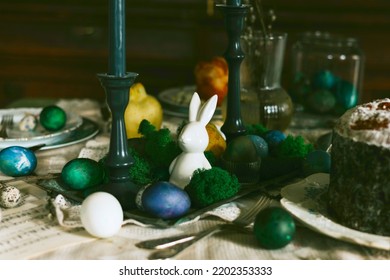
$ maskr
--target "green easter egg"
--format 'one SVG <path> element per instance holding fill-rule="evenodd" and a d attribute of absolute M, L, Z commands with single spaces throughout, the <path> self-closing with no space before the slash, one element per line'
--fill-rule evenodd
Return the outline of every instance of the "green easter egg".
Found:
<path fill-rule="evenodd" d="M 341 80 L 336 84 L 335 89 L 335 93 L 337 101 L 337 103 L 341 105 L 343 109 L 347 110 L 357 105 L 358 99 L 358 92 L 356 88 L 353 84 L 349 82 L 344 80 Z"/>
<path fill-rule="evenodd" d="M 328 90 L 332 89 L 337 81 L 337 78 L 331 71 L 327 70 L 322 70 L 315 73 L 312 80 L 312 85 L 313 83 L 314 88 L 319 89 L 328 89 Z"/>
<path fill-rule="evenodd" d="M 255 219 L 253 228 L 255 236 L 261 247 L 268 249 L 277 249 L 281 248 L 285 246 L 291 242 L 295 233 L 295 223 L 291 215 L 287 211 L 282 208 L 278 207 L 269 207 L 259 212 Z"/>
<path fill-rule="evenodd" d="M 79 190 L 84 190 L 98 185 L 102 183 L 104 178 L 104 167 L 99 163 L 91 159 L 87 158 L 77 158 L 68 162 L 63 168 L 61 174 L 61 178 L 66 185 L 72 189 Z"/>
<path fill-rule="evenodd" d="M 46 107 L 41 111 L 39 119 L 42 126 L 46 129 L 50 131 L 57 131 L 61 129 L 65 126 L 67 120 L 67 116 L 64 110 L 61 108 L 55 105 L 51 105 Z"/>
<path fill-rule="evenodd" d="M 253 141 L 250 136 L 246 135 L 242 136 L 239 136 L 235 138 L 228 144 L 223 156 L 225 159 L 234 162 L 253 162 L 258 161 L 260 156 Z"/>

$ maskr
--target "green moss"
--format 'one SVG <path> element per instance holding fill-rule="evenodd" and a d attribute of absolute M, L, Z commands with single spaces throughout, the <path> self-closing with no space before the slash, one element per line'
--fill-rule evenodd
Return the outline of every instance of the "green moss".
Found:
<path fill-rule="evenodd" d="M 129 172 L 131 180 L 136 184 L 141 186 L 146 185 L 152 182 L 154 178 L 154 173 L 153 175 L 152 169 L 149 163 L 144 159 L 139 156 L 134 150 L 130 149 L 129 150 L 129 151 L 133 158 L 134 162 L 131 166 Z"/>
<path fill-rule="evenodd" d="M 307 144 L 302 136 L 296 136 L 288 135 L 284 141 L 274 150 L 274 155 L 279 158 L 304 158 L 309 152 L 313 150 L 313 148 L 312 144 Z"/>
<path fill-rule="evenodd" d="M 133 164 L 129 167 L 129 173 L 131 181 L 136 184 L 142 186 L 151 183 L 155 177 L 154 172 L 152 168 L 148 162 L 143 158 L 132 148 L 128 148 L 128 153 L 132 156 L 133 160 Z M 103 183 L 109 183 L 109 171 L 106 164 L 107 155 L 102 158 L 99 162 L 105 170 L 105 175 Z"/>
<path fill-rule="evenodd" d="M 192 205 L 196 208 L 202 208 L 217 202 L 231 197 L 235 195 L 240 189 L 240 185 L 236 176 L 231 174 L 225 170 L 217 167 L 212 168 L 207 170 L 203 169 L 199 169 L 195 171 L 193 175 L 189 184 L 185 188 L 190 197 Z"/>
<path fill-rule="evenodd" d="M 175 157 L 181 153 L 181 151 L 171 133 L 169 129 L 165 128 L 158 130 L 147 120 L 143 120 L 140 125 L 139 130 L 140 134 L 142 134 L 145 139 L 145 147 L 144 151 L 145 155 L 145 159 L 150 162 L 153 167 L 162 167 L 169 168 L 170 163 L 174 160 Z"/>
<path fill-rule="evenodd" d="M 245 126 L 247 136 L 248 135 L 257 135 L 263 137 L 264 135 L 264 134 L 269 130 L 260 124 L 250 124 Z"/>

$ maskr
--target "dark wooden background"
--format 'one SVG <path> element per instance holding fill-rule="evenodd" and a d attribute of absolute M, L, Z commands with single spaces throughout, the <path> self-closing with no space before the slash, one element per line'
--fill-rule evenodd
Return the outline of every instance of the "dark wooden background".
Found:
<path fill-rule="evenodd" d="M 92 98 L 104 102 L 105 94 L 95 74 L 107 71 L 107 35 L 108 0 L 34 0 L 0 0 L 0 108 L 19 98 Z M 126 4 L 127 14 L 127 70 L 141 74 L 137 80 L 143 83 L 150 94 L 156 94 L 165 88 L 194 84 L 193 68 L 198 61 L 209 59 L 213 56 L 222 55 L 226 46 L 226 36 L 222 14 L 216 11 L 213 15 L 208 15 L 206 11 L 208 0 L 127 0 Z M 366 56 L 366 60 L 362 101 L 390 96 L 390 1 L 386 0 L 293 0 L 263 0 L 264 9 L 274 9 L 277 18 L 273 30 L 288 32 L 288 44 L 284 66 L 283 83 L 287 83 L 289 66 L 289 49 L 299 33 L 306 31 L 326 31 L 358 38 Z"/>

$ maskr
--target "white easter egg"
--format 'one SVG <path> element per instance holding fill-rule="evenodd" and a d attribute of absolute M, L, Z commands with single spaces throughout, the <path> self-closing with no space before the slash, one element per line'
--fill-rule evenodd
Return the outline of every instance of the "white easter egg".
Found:
<path fill-rule="evenodd" d="M 88 233 L 96 237 L 103 238 L 107 238 L 115 235 L 120 230 L 123 220 L 123 212 L 120 204 L 118 200 L 112 195 L 106 192 L 95 192 L 86 197 L 82 203 L 80 211 L 80 215 L 81 221 L 84 227 Z"/>

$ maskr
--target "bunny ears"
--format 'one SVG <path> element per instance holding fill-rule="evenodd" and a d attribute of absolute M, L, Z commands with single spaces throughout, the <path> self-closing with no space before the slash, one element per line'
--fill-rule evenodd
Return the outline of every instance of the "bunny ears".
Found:
<path fill-rule="evenodd" d="M 214 95 L 209 99 L 201 106 L 201 101 L 199 96 L 197 92 L 194 92 L 189 107 L 189 121 L 192 122 L 197 121 L 205 125 L 209 123 L 213 116 L 216 109 L 218 99 L 218 95 Z"/>

